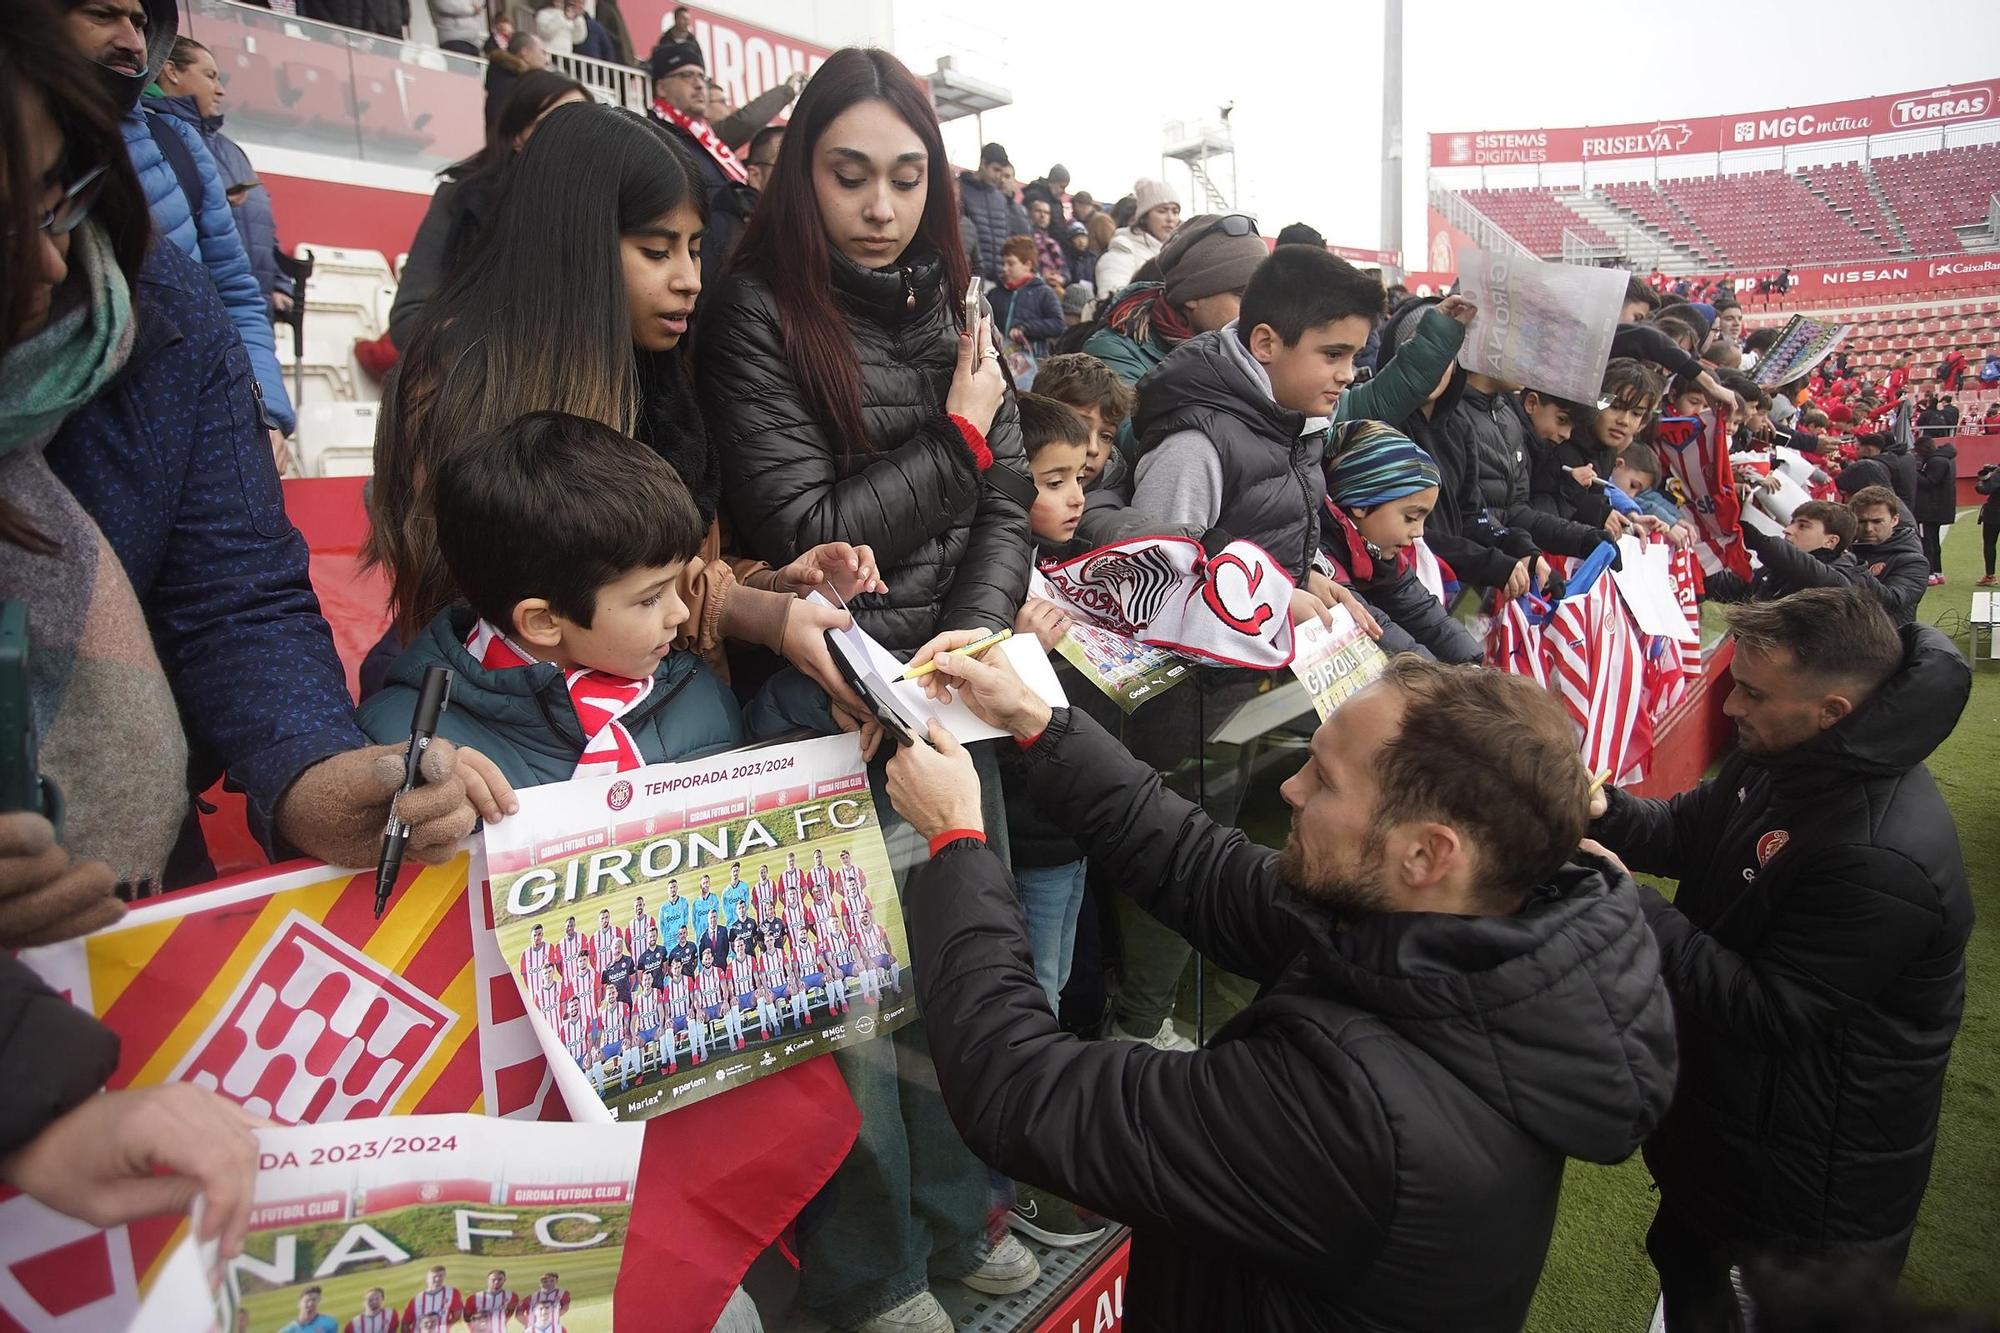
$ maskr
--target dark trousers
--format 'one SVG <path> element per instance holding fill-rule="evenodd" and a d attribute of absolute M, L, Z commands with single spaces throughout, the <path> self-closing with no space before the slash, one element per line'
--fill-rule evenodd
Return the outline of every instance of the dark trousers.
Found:
<path fill-rule="evenodd" d="M 1743 1311 L 1731 1279 L 1732 1259 L 1728 1251 L 1678 1219 L 1663 1203 L 1646 1235 L 1646 1249 L 1659 1275 L 1668 1333 L 1744 1333 Z"/>
<path fill-rule="evenodd" d="M 1922 547 L 1930 565 L 1931 573 L 1937 574 L 1942 572 L 1941 536 L 1941 525 L 1930 523 L 1920 524 L 1920 536 Z"/>
<path fill-rule="evenodd" d="M 1982 526 L 1982 535 L 1984 566 L 1984 571 L 1988 578 L 1995 575 L 1996 541 L 2000 541 L 2000 525 L 1987 524 Z"/>

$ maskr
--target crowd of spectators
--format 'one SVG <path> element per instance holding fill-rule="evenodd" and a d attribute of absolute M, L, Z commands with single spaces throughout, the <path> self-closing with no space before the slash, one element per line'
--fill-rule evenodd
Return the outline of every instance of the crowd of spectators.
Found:
<path fill-rule="evenodd" d="M 1949 813 L 1922 765 L 1966 706 L 1967 664 L 1916 612 L 1937 571 L 1952 403 L 1857 383 L 1839 360 L 1773 393 L 1742 372 L 1758 353 L 1726 288 L 1693 301 L 1635 280 L 1595 397 L 1579 401 L 1458 365 L 1474 303 L 1387 290 L 1298 223 L 1271 241 L 1245 213 L 1193 215 L 1156 179 L 1102 207 L 1057 165 L 1022 187 L 1001 144 L 955 176 L 924 86 L 888 53 L 851 48 L 740 111 L 719 100 L 683 10 L 650 54 L 651 115 L 603 106 L 534 58 L 550 50 L 634 52 L 612 1 L 509 9 L 486 147 L 448 171 L 411 250 L 377 440 L 366 558 L 387 579 L 392 626 L 369 663 L 358 717 L 280 490 L 270 431 L 286 429 L 256 353 L 283 287 L 261 287 L 242 240 L 270 219 L 231 215 L 211 61 L 176 37 L 174 0 L 22 0 L 1 39 L 0 597 L 26 602 L 40 773 L 68 797 L 62 832 L 35 811 L 0 814 L 0 947 L 52 943 L 117 920 L 123 902 L 207 879 L 197 796 L 226 776 L 271 854 L 367 865 L 392 804 L 425 862 L 518 810 L 517 790 L 609 761 L 623 770 L 806 733 L 856 732 L 907 917 L 923 1020 L 833 1057 L 863 1117 L 855 1147 L 796 1227 L 797 1305 L 836 1329 L 949 1330 L 934 1282 L 1001 1297 L 1033 1286 L 1042 1266 L 1014 1232 L 1060 1248 L 1133 1226 L 1128 1316 L 1152 1328 L 1519 1328 L 1529 1313 L 1569 1160 L 1616 1163 L 1643 1147 L 1661 1197 L 1647 1240 L 1673 1332 L 1738 1326 L 1737 1270 L 1774 1255 L 1894 1278 L 1927 1183 L 1972 911 Z M 1736 750 L 1715 781 L 1651 802 L 1583 770 L 1568 715 L 1543 685 L 1493 668 L 1454 605 L 1561 598 L 1566 569 L 1626 535 L 1690 545 L 1702 517 L 1661 475 L 1669 422 L 1728 432 L 1734 454 L 1787 445 L 1820 462 L 1827 484 L 1734 584 Z M 1201 762 L 1216 719 L 1269 688 L 1269 673 L 1210 662 L 1127 718 L 1066 666 L 1069 706 L 1055 709 L 970 643 L 1004 629 L 1055 652 L 1072 625 L 1030 575 L 1108 541 L 1259 548 L 1295 626 L 1345 615 L 1393 655 L 1386 675 L 1335 711 L 1282 791 L 1293 821 L 1283 852 L 1252 846 Z M 184 1086 L 95 1095 L 117 1062 L 117 1039 L 8 956 L 0 960 L 0 1180 L 102 1224 L 208 1202 L 203 1228 L 241 1247 L 254 1122 L 216 1094 Z M 939 729 L 899 747 L 835 665 L 826 632 L 855 624 L 1013 739 L 965 748 Z M 1193 948 L 1260 986 L 1256 1000 L 1200 1046 L 1172 1017 Z M 434 663 L 468 681 L 424 761 L 425 784 L 396 801 L 410 694 Z M 1823 405 L 1894 416 L 1842 454 Z M 1633 881 L 1626 866 L 1680 879 L 1674 901 Z M 408 22 L 398 5 L 359 1 L 348 18 Z M 1765 484 L 1747 460 L 1717 486 Z"/>

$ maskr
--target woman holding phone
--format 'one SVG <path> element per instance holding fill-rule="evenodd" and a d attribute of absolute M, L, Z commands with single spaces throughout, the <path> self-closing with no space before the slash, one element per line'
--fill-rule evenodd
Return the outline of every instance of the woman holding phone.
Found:
<path fill-rule="evenodd" d="M 927 94 L 901 63 L 880 50 L 845 49 L 817 70 L 797 105 L 769 184 L 719 287 L 707 297 L 695 340 L 696 386 L 723 464 L 722 501 L 745 552 L 781 566 L 821 542 L 871 547 L 888 590 L 851 601 L 857 623 L 894 653 L 921 656 L 946 633 L 1011 628 L 1029 578 L 1028 507 L 1033 497 L 1012 399 L 965 259 L 939 126 Z M 870 1333 L 954 1327 L 928 1288 L 931 1273 L 993 1295 L 1025 1290 L 1040 1273 L 1034 1256 L 1009 1235 L 995 1243 L 986 1230 L 994 1178 L 959 1141 L 937 1092 L 921 1020 L 884 1039 L 835 1053 L 864 1118 L 855 1149 L 799 1223 L 801 1304 L 831 1325 Z M 892 864 L 906 869 L 927 854 L 915 832 L 889 812 L 879 758 L 870 771 Z M 984 826 L 1004 856 L 1004 818 L 991 745 L 973 747 L 991 803 Z"/>

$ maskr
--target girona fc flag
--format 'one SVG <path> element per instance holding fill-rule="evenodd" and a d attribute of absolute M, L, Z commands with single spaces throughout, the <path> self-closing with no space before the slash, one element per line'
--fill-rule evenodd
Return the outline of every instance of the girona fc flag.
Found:
<path fill-rule="evenodd" d="M 1665 417 L 1655 425 L 1655 448 L 1664 472 L 1663 485 L 1694 517 L 1699 537 L 1696 548 L 1702 572 L 1732 571 L 1747 581 L 1751 576 L 1748 553 L 1739 530 L 1741 509 L 1729 456 L 1727 413 L 1720 412 L 1689 418 Z"/>
<path fill-rule="evenodd" d="M 374 876 L 299 863 L 149 901 L 103 932 L 21 955 L 52 986 L 115 1030 L 122 1045 L 111 1089 L 184 1081 L 208 1087 L 281 1124 L 328 1123 L 374 1117 L 469 1112 L 523 1119 L 569 1119 L 508 964 L 493 939 L 483 865 L 463 854 L 443 867 L 406 869 L 383 917 L 374 917 Z M 648 1239 L 646 1272 L 619 1273 L 619 1287 L 668 1283 L 691 1311 L 712 1303 L 708 1328 L 748 1264 L 832 1172 L 853 1139 L 858 1116 L 831 1061 L 811 1061 L 674 1117 L 697 1141 L 730 1133 L 728 1117 L 813 1121 L 800 1150 L 779 1160 L 753 1154 L 717 1154 L 697 1172 L 676 1167 L 670 1139 L 646 1143 L 630 1232 Z M 102 1231 L 0 1190 L 0 1333 L 76 1333 L 123 1329 L 186 1225 L 173 1216 Z M 693 1197 L 697 1193 L 740 1200 L 720 1210 Z"/>

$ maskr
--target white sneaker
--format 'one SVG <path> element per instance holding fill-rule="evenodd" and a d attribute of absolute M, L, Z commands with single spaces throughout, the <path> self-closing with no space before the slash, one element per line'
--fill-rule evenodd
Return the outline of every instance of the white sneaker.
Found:
<path fill-rule="evenodd" d="M 933 1294 L 926 1290 L 893 1308 L 872 1317 L 855 1326 L 854 1333 L 954 1333 L 957 1326 Z"/>
<path fill-rule="evenodd" d="M 1158 1032 L 1148 1035 L 1132 1034 L 1114 1021 L 1109 1025 L 1109 1037 L 1114 1040 L 1145 1043 L 1159 1050 L 1178 1052 L 1192 1052 L 1198 1049 L 1197 1044 L 1179 1034 L 1170 1017 L 1163 1021 Z"/>
<path fill-rule="evenodd" d="M 1003 1237 L 980 1267 L 958 1279 L 965 1287 L 989 1295 L 1011 1295 L 1025 1290 L 1034 1285 L 1041 1275 L 1041 1267 L 1034 1253 L 1009 1233 Z"/>

